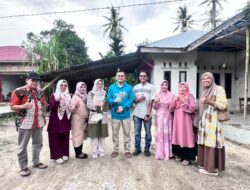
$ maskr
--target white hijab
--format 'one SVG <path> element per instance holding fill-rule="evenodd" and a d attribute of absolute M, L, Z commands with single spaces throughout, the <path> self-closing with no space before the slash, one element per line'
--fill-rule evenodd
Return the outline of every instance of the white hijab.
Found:
<path fill-rule="evenodd" d="M 101 101 L 105 101 L 106 93 L 106 91 L 104 89 L 104 81 L 101 79 L 96 79 L 94 83 L 94 85 L 91 92 L 95 95 L 94 96 L 93 101 L 95 105 L 96 103 Z M 97 83 L 100 81 L 102 81 L 103 84 L 103 88 L 100 90 L 98 90 L 97 85 Z"/>
<path fill-rule="evenodd" d="M 71 113 L 69 109 L 71 100 L 71 96 L 70 96 L 68 88 L 68 84 L 66 80 L 62 79 L 58 81 L 56 86 L 56 90 L 54 94 L 55 99 L 58 100 L 60 96 L 61 97 L 63 98 L 60 100 L 60 104 L 57 111 L 58 117 L 61 121 L 62 119 L 63 118 L 65 111 L 68 119 L 69 119 L 71 115 Z M 67 87 L 65 91 L 63 93 L 60 89 L 60 85 L 63 83 L 66 83 L 67 85 Z"/>

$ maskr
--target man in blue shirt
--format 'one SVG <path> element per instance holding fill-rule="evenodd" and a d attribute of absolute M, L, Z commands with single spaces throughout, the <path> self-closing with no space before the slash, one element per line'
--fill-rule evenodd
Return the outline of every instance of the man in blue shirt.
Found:
<path fill-rule="evenodd" d="M 111 105 L 112 129 L 112 137 L 114 146 L 114 150 L 111 155 L 112 159 L 118 156 L 119 144 L 119 133 L 120 127 L 121 125 L 123 129 L 124 141 L 124 145 L 125 155 L 127 158 L 131 158 L 133 156 L 130 152 L 130 108 L 132 107 L 134 99 L 134 95 L 132 87 L 125 81 L 125 72 L 120 70 L 116 72 L 116 82 L 109 87 L 107 98 L 107 102 Z"/>

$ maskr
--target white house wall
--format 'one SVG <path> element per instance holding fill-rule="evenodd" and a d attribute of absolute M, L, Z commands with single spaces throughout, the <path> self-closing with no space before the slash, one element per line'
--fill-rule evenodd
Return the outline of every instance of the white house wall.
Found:
<path fill-rule="evenodd" d="M 172 93 L 177 94 L 178 92 L 179 76 L 179 72 L 182 71 L 186 71 L 187 75 L 186 77 L 187 81 L 190 85 L 190 91 L 195 97 L 196 91 L 196 78 L 197 68 L 195 65 L 196 55 L 197 57 L 196 51 L 191 52 L 183 54 L 178 53 L 166 54 L 150 54 L 149 57 L 153 59 L 155 63 L 154 68 L 151 74 L 151 83 L 155 85 L 156 90 L 159 91 L 160 89 L 160 84 L 161 82 L 164 78 L 164 72 L 167 71 L 171 71 L 171 89 Z M 169 66 L 170 61 L 171 62 L 171 66 Z M 179 63 L 181 63 L 181 67 L 180 68 Z M 185 66 L 185 62 L 187 66 L 186 68 Z"/>
<path fill-rule="evenodd" d="M 242 97 L 243 99 L 244 95 L 244 91 L 245 75 L 245 51 L 239 51 L 241 52 L 237 52 L 236 57 L 236 65 L 237 63 L 236 72 L 236 78 L 237 80 L 235 82 L 236 87 L 235 90 L 235 97 L 237 109 L 239 109 L 239 98 Z M 249 73 L 248 78 L 248 97 L 250 97 L 250 90 L 249 92 L 250 84 L 250 73 L 248 72 Z"/>
<path fill-rule="evenodd" d="M 198 52 L 197 55 L 197 60 L 198 72 L 201 77 L 202 73 L 203 73 L 208 71 L 214 73 L 219 73 L 220 75 L 220 85 L 224 87 L 225 83 L 225 73 L 231 73 L 232 75 L 232 95 L 231 99 L 228 99 L 229 107 L 230 110 L 239 110 L 239 97 L 243 97 L 244 95 L 244 73 L 245 55 L 245 51 L 240 51 L 242 52 Z"/>

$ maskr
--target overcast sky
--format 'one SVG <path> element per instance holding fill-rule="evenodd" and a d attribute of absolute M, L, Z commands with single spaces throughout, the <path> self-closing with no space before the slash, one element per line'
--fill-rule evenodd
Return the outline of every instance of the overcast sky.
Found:
<path fill-rule="evenodd" d="M 7 45 L 20 45 L 22 41 L 26 39 L 26 33 L 31 32 L 38 34 L 41 30 L 50 30 L 55 19 L 61 19 L 66 21 L 66 22 L 75 26 L 75 30 L 81 38 L 85 40 L 89 55 L 92 60 L 96 60 L 100 59 L 99 52 L 105 54 L 109 49 L 108 44 L 109 42 L 107 36 L 103 35 L 103 29 L 101 26 L 107 22 L 102 16 L 108 16 L 108 10 L 97 10 L 95 11 L 88 11 L 75 13 L 55 14 L 39 16 L 6 18 L 0 18 L 0 46 Z M 180 32 L 172 33 L 175 27 L 173 18 L 175 18 L 178 7 L 186 4 L 190 14 L 194 14 L 192 19 L 197 20 L 197 24 L 193 29 L 203 30 L 200 20 L 204 17 L 203 13 L 208 9 L 204 6 L 202 7 L 198 5 L 205 0 L 186 0 L 182 1 L 174 0 L 169 1 L 176 1 L 160 4 L 119 8 L 120 16 L 124 18 L 122 24 L 129 30 L 124 33 L 124 41 L 126 48 L 126 53 L 133 52 L 137 49 L 136 45 L 146 40 L 151 42 L 177 34 Z M 7 16 L 25 14 L 65 11 L 86 9 L 107 7 L 111 5 L 115 6 L 154 2 L 161 2 L 165 0 L 78 0 L 0 0 L 0 17 Z M 222 2 L 224 9 L 220 11 L 220 17 L 224 19 L 230 18 L 246 5 L 247 0 L 227 0 L 227 2 Z"/>

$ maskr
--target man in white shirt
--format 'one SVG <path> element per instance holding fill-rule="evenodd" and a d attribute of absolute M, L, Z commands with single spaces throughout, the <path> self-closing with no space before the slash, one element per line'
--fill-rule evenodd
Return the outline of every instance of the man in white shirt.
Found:
<path fill-rule="evenodd" d="M 133 154 L 134 156 L 138 156 L 141 152 L 141 135 L 142 123 L 143 123 L 145 130 L 146 135 L 145 136 L 145 144 L 144 155 L 148 157 L 150 156 L 151 134 L 151 122 L 152 118 L 151 113 L 152 109 L 152 105 L 155 95 L 155 89 L 153 85 L 147 82 L 148 80 L 148 76 L 146 72 L 146 71 L 141 70 L 143 71 L 140 71 L 139 76 L 140 83 L 136 85 L 133 89 L 135 96 L 135 101 L 134 99 L 135 106 L 133 114 L 134 125 L 135 129 L 135 150 Z"/>

